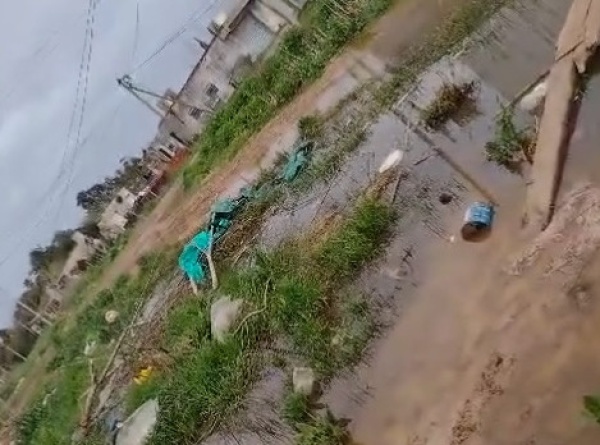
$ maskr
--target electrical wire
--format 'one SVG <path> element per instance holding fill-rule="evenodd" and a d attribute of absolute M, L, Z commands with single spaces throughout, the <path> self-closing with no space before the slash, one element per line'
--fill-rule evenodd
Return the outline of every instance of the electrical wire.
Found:
<path fill-rule="evenodd" d="M 155 51 L 154 51 L 132 70 L 131 74 L 136 73 L 145 67 L 150 63 L 172 44 L 176 41 L 188 30 L 190 26 L 214 7 L 218 0 L 212 0 L 208 5 L 195 10 L 192 14 L 180 28 L 170 35 L 159 45 Z"/>
<path fill-rule="evenodd" d="M 65 149 L 61 161 L 61 167 L 59 173 L 50 185 L 47 192 L 35 202 L 35 206 L 38 207 L 49 198 L 51 202 L 46 204 L 45 210 L 36 223 L 29 227 L 19 241 L 14 244 L 4 256 L 0 258 L 0 266 L 7 262 L 15 251 L 24 243 L 35 230 L 48 220 L 52 203 L 62 194 L 61 203 L 56 214 L 60 211 L 70 184 L 73 176 L 71 171 L 75 160 L 75 155 L 78 148 L 87 100 L 87 92 L 93 47 L 95 16 L 96 9 L 101 0 L 88 0 L 87 20 L 83 46 L 79 69 L 75 101 L 69 122 Z M 63 187 L 57 187 L 65 174 L 69 174 L 67 182 Z M 71 144 L 77 123 L 78 125 L 77 137 L 74 144 Z M 79 99 L 83 89 L 84 96 L 79 107 L 81 111 L 77 112 Z"/>
<path fill-rule="evenodd" d="M 44 201 L 49 200 L 46 204 L 46 208 L 42 215 L 9 250 L 4 256 L 0 257 L 0 267 L 8 261 L 12 255 L 29 237 L 33 232 L 50 218 L 50 210 L 57 199 L 61 202 L 56 209 L 55 218 L 60 214 L 67 193 L 73 179 L 73 168 L 77 155 L 77 151 L 82 145 L 81 138 L 86 112 L 90 70 L 93 52 L 94 31 L 96 10 L 102 0 L 88 0 L 86 29 L 78 76 L 75 100 L 68 127 L 66 148 L 63 152 L 59 174 L 55 178 L 44 195 L 37 200 L 36 207 L 40 206 Z M 180 28 L 171 34 L 147 57 L 133 69 L 132 73 L 138 72 L 149 64 L 172 44 L 180 38 L 195 22 L 209 11 L 219 0 L 212 0 L 209 4 L 196 9 Z M 139 40 L 140 17 L 139 0 L 136 9 L 136 20 L 134 42 L 132 53 L 132 63 L 136 53 Z M 67 181 L 62 185 L 58 185 L 67 174 Z M 78 106 L 80 95 L 82 103 Z M 88 140 L 89 136 L 84 141 Z"/>
<path fill-rule="evenodd" d="M 134 64 L 136 59 L 139 41 L 140 25 L 140 5 L 139 0 L 136 3 L 136 20 L 133 44 L 132 48 L 131 61 L 132 66 Z"/>

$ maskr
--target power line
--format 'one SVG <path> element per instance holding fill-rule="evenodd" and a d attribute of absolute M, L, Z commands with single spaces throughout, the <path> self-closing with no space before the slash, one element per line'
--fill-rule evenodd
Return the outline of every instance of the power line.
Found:
<path fill-rule="evenodd" d="M 76 16 L 74 20 L 65 21 L 61 26 L 55 29 L 48 35 L 44 39 L 44 43 L 38 46 L 28 60 L 21 62 L 14 70 L 15 74 L 22 78 L 21 72 L 23 75 L 38 74 L 39 70 L 31 68 L 30 64 L 34 64 L 38 66 L 56 51 L 60 46 L 59 37 L 72 29 L 74 23 L 82 17 L 86 15 L 86 11 Z M 22 82 L 17 82 L 13 87 L 3 93 L 0 97 L 0 103 L 7 101 L 22 87 Z"/>
<path fill-rule="evenodd" d="M 216 4 L 218 0 L 212 0 L 207 6 L 196 9 L 192 14 L 180 28 L 166 38 L 161 45 L 159 45 L 157 49 L 133 69 L 132 74 L 137 72 L 146 66 L 186 32 L 191 25 L 204 15 Z"/>
<path fill-rule="evenodd" d="M 73 168 L 75 161 L 77 152 L 80 147 L 81 134 L 86 110 L 89 84 L 89 80 L 94 44 L 94 34 L 96 11 L 101 0 L 89 0 L 83 49 L 81 57 L 75 99 L 68 129 L 65 147 L 63 154 L 61 170 L 55 179 L 51 188 L 54 188 L 66 173 L 68 179 L 58 192 L 61 196 L 59 205 L 56 210 L 55 215 L 59 214 L 62 208 L 66 194 L 73 178 Z M 75 134 L 75 127 L 77 130 Z"/>
<path fill-rule="evenodd" d="M 134 39 L 132 49 L 131 62 L 132 66 L 135 62 L 135 61 L 137 54 L 138 46 L 139 42 L 140 22 L 140 5 L 139 0 L 136 3 L 136 22 L 135 26 Z"/>
<path fill-rule="evenodd" d="M 76 158 L 77 151 L 81 146 L 81 136 L 86 111 L 90 69 L 93 53 L 92 49 L 94 37 L 95 14 L 98 6 L 102 0 L 88 0 L 87 23 L 79 70 L 75 99 L 69 122 L 66 147 L 63 154 L 59 173 L 48 187 L 48 191 L 38 199 L 35 205 L 40 206 L 44 201 L 51 200 L 46 203 L 44 212 L 38 219 L 0 260 L 0 267 L 8 261 L 16 249 L 22 245 L 33 232 L 49 219 L 51 209 L 56 200 L 60 200 L 60 204 L 56 209 L 55 218 L 59 213 L 64 203 L 65 197 L 73 178 L 72 169 Z M 196 9 L 178 30 L 168 36 L 164 42 L 151 54 L 133 69 L 134 73 L 146 66 L 186 32 L 190 26 L 206 13 L 216 4 L 218 0 L 212 0 L 209 4 Z M 135 37 L 132 55 L 136 54 L 139 38 L 140 16 L 139 2 L 136 7 Z M 61 186 L 57 186 L 67 174 L 69 179 Z M 82 103 L 78 106 L 79 98 L 83 91 Z"/>
<path fill-rule="evenodd" d="M 72 179 L 72 172 L 68 173 L 73 167 L 76 152 L 79 147 L 86 105 L 94 35 L 95 11 L 101 0 L 89 0 L 88 3 L 86 27 L 82 52 L 79 69 L 75 100 L 69 123 L 66 141 L 66 146 L 61 161 L 61 169 L 49 187 L 47 192 L 36 202 L 36 207 L 47 199 L 51 199 L 51 203 L 61 194 L 61 203 L 56 214 L 59 212 Z M 22 245 L 25 241 L 49 216 L 51 205 L 47 204 L 43 214 L 34 225 L 30 227 L 17 243 L 0 259 L 0 267 L 10 258 L 15 250 Z M 66 173 L 70 174 L 64 187 L 56 188 Z M 77 136 L 74 144 L 71 143 L 77 123 Z M 83 96 L 80 107 L 77 105 L 83 89 Z"/>

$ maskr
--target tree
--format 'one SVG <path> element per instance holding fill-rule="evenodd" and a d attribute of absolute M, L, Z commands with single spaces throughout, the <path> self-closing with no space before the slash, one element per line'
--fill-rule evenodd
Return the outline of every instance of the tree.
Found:
<path fill-rule="evenodd" d="M 101 238 L 101 233 L 99 228 L 97 224 L 93 221 L 85 221 L 77 230 L 80 232 L 84 235 L 90 238 L 99 239 Z"/>
<path fill-rule="evenodd" d="M 37 273 L 47 268 L 52 263 L 55 261 L 64 261 L 76 244 L 72 238 L 74 231 L 70 229 L 58 231 L 56 232 L 50 244 L 45 247 L 37 247 L 29 253 L 32 272 Z"/>
<path fill-rule="evenodd" d="M 33 272 L 38 272 L 42 270 L 45 266 L 46 256 L 44 248 L 38 247 L 34 249 L 29 253 L 29 255 L 31 268 Z"/>
<path fill-rule="evenodd" d="M 106 177 L 103 182 L 92 185 L 91 187 L 78 193 L 76 199 L 78 206 L 91 213 L 99 213 L 114 197 L 120 188 L 124 187 L 134 191 L 141 189 L 144 183 L 144 175 L 149 171 L 144 165 L 143 159 L 139 157 L 121 158 L 121 167 L 117 170 L 113 176 Z"/>

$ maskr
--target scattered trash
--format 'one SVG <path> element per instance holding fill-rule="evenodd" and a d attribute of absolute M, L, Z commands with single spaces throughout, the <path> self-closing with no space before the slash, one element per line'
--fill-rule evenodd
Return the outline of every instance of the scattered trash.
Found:
<path fill-rule="evenodd" d="M 123 425 L 121 407 L 114 407 L 110 409 L 105 419 L 104 424 L 108 437 L 108 441 L 111 445 L 115 445 L 118 434 Z"/>
<path fill-rule="evenodd" d="M 118 432 L 115 443 L 117 445 L 143 445 L 155 426 L 159 409 L 158 400 L 152 399 L 142 405 L 127 419 L 123 422 Z"/>
<path fill-rule="evenodd" d="M 495 211 L 495 210 L 492 204 L 480 202 L 475 202 L 468 209 L 465 216 L 464 224 L 461 230 L 461 234 L 464 240 L 472 242 L 480 241 L 489 235 L 492 227 Z"/>
<path fill-rule="evenodd" d="M 243 302 L 241 299 L 236 300 L 232 300 L 228 297 L 222 297 L 211 305 L 211 333 L 214 339 L 219 342 L 223 342 L 239 316 Z"/>
<path fill-rule="evenodd" d="M 149 380 L 153 373 L 153 368 L 152 366 L 148 366 L 143 368 L 142 368 L 134 378 L 134 383 L 138 385 L 141 385 L 145 383 Z"/>
<path fill-rule="evenodd" d="M 308 396 L 312 395 L 315 389 L 315 385 L 316 379 L 315 374 L 312 368 L 308 367 L 295 367 L 293 370 L 292 380 L 294 392 L 302 394 Z"/>
<path fill-rule="evenodd" d="M 119 316 L 119 312 L 115 310 L 110 310 L 105 313 L 105 317 L 104 317 L 107 324 L 111 325 L 115 323 Z"/>
<path fill-rule="evenodd" d="M 381 165 L 379 169 L 379 173 L 383 173 L 399 165 L 403 159 L 404 153 L 402 150 L 397 149 L 388 155 L 384 161 Z"/>

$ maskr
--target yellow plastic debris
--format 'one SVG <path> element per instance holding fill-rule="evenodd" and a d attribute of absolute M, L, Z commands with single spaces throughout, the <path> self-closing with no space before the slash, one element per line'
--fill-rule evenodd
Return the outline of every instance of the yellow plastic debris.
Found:
<path fill-rule="evenodd" d="M 151 366 L 147 366 L 149 367 L 142 368 L 138 373 L 136 377 L 134 377 L 134 382 L 138 385 L 140 385 L 146 383 L 152 375 L 153 369 Z"/>

